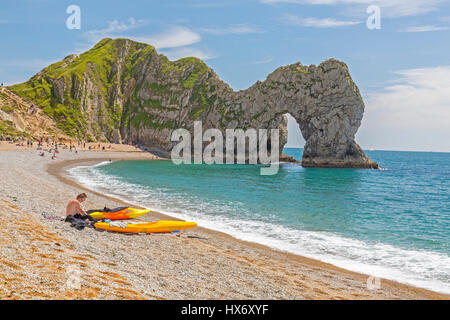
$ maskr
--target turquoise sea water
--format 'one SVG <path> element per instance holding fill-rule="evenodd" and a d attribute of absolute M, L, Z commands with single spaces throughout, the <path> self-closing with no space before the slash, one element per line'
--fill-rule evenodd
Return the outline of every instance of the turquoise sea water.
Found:
<path fill-rule="evenodd" d="M 276 176 L 260 176 L 260 166 L 246 165 L 175 165 L 168 161 L 121 161 L 89 167 L 78 167 L 69 172 L 83 184 L 91 188 L 128 201 L 187 220 L 197 221 L 199 225 L 229 233 L 241 239 L 258 242 L 280 249 L 325 261 L 348 269 L 395 280 L 438 291 L 450 293 L 450 153 L 438 153 L 378 151 L 366 151 L 367 155 L 382 166 L 385 170 L 339 169 L 323 169 L 303 168 L 297 164 L 282 164 Z M 285 148 L 284 152 L 301 160 L 302 149 Z"/>

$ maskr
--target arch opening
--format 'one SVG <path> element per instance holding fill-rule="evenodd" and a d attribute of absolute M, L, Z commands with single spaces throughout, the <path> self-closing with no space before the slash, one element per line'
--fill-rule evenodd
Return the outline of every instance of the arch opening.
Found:
<path fill-rule="evenodd" d="M 294 159 L 301 162 L 302 153 L 305 144 L 305 140 L 302 134 L 300 126 L 296 119 L 289 113 L 284 114 L 288 120 L 287 127 L 287 131 L 288 135 L 286 144 L 283 147 L 283 153 L 294 158 Z"/>

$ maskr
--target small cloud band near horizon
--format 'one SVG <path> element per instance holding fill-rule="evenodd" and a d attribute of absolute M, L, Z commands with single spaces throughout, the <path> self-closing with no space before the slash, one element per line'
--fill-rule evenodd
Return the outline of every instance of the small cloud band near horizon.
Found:
<path fill-rule="evenodd" d="M 361 24 L 363 21 L 353 21 L 339 20 L 332 18 L 326 18 L 304 17 L 300 17 L 295 15 L 289 14 L 285 14 L 283 18 L 284 22 L 291 25 L 304 27 L 323 28 L 331 28 L 346 27 Z"/>
<path fill-rule="evenodd" d="M 428 25 L 424 26 L 416 26 L 410 27 L 400 30 L 402 32 L 407 32 L 411 33 L 420 32 L 425 32 L 440 31 L 449 30 L 449 27 L 440 27 Z"/>

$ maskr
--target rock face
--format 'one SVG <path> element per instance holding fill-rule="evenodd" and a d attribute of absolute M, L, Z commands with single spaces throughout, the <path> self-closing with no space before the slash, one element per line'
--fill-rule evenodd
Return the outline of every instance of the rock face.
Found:
<path fill-rule="evenodd" d="M 80 139 L 138 143 L 167 156 L 176 143 L 170 141 L 171 133 L 178 128 L 193 130 L 194 121 L 202 121 L 203 128 L 217 128 L 224 132 L 228 128 L 280 129 L 280 149 L 287 142 L 287 112 L 297 120 L 306 142 L 302 165 L 309 167 L 343 167 L 376 168 L 376 164 L 368 159 L 355 141 L 355 134 L 361 123 L 364 110 L 364 104 L 357 87 L 352 80 L 345 64 L 333 59 L 328 60 L 317 66 L 304 67 L 299 63 L 278 68 L 262 82 L 258 82 L 246 90 L 235 91 L 225 83 L 201 60 L 194 58 L 184 58 L 173 62 L 161 55 L 151 46 L 125 39 L 104 39 L 85 54 L 68 56 L 62 61 L 50 66 L 31 78 L 28 82 L 10 87 L 15 92 L 39 105 L 45 113 L 55 120 L 59 128 L 69 135 Z"/>

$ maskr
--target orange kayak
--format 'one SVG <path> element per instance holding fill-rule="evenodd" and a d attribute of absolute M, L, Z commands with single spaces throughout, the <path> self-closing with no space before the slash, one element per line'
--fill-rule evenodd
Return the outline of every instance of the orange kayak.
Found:
<path fill-rule="evenodd" d="M 109 231 L 119 232 L 126 233 L 166 233 L 170 232 L 179 231 L 192 228 L 197 226 L 197 223 L 193 222 L 179 221 L 158 221 L 154 222 L 133 223 L 119 222 L 110 222 L 112 223 L 101 222 L 95 223 L 95 227 L 101 229 Z"/>
<path fill-rule="evenodd" d="M 119 220 L 123 220 L 136 218 L 146 214 L 152 210 L 144 209 L 138 209 L 127 207 L 123 207 L 119 208 L 113 209 L 95 210 L 91 210 L 86 212 L 91 215 L 95 219 L 100 219 Z"/>

